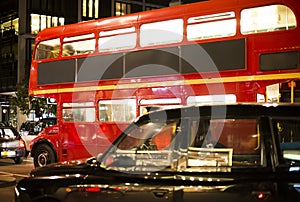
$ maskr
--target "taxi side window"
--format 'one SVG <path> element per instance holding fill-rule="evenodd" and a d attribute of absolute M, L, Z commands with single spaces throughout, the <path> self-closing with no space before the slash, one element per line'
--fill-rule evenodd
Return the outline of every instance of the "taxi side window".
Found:
<path fill-rule="evenodd" d="M 276 139 L 280 145 L 281 155 L 286 161 L 295 161 L 300 162 L 300 119 L 285 119 L 277 118 L 272 120 L 274 134 Z"/>

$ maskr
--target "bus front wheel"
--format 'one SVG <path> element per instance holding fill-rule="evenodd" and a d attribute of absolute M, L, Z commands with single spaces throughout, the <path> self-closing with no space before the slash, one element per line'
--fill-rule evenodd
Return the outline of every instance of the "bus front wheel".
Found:
<path fill-rule="evenodd" d="M 37 146 L 34 156 L 34 163 L 35 167 L 42 167 L 55 162 L 55 156 L 54 152 L 51 148 L 50 146 L 44 144 Z"/>

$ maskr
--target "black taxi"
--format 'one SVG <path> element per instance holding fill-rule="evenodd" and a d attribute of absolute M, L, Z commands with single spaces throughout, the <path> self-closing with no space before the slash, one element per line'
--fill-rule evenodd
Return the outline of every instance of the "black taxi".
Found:
<path fill-rule="evenodd" d="M 15 189 L 15 201 L 70 201 L 74 202 L 91 201 L 113 202 L 152 201 L 192 202 L 207 201 L 238 201 L 249 202 L 260 201 L 285 202 L 300 201 L 300 106 L 294 105 L 262 104 L 236 104 L 230 105 L 194 106 L 160 110 L 141 116 L 128 127 L 111 145 L 106 152 L 90 159 L 59 163 L 53 164 L 33 170 L 28 177 L 20 180 Z"/>

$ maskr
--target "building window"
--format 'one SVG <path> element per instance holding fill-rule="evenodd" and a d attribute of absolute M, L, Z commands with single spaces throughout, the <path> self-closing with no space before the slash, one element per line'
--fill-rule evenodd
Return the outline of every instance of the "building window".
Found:
<path fill-rule="evenodd" d="M 82 15 L 83 17 L 94 18 L 98 18 L 99 16 L 99 0 L 83 0 L 82 3 Z"/>
<path fill-rule="evenodd" d="M 87 0 L 83 0 L 82 3 L 83 1 L 82 6 L 82 14 L 83 16 L 87 16 L 87 3 L 86 5 Z"/>
<path fill-rule="evenodd" d="M 116 2 L 115 5 L 115 16 L 120 16 L 125 15 L 131 13 L 131 4 L 126 3 Z"/>
<path fill-rule="evenodd" d="M 17 35 L 19 30 L 19 18 L 15 18 L 15 19 L 9 21 L 3 22 L 5 23 L 0 24 L 0 28 L 2 33 L 4 37 L 8 35 L 15 35 L 13 34 Z"/>
<path fill-rule="evenodd" d="M 57 26 L 64 25 L 64 18 L 62 17 L 49 16 L 36 14 L 31 14 L 31 32 L 32 34 L 36 34 L 42 30 L 49 27 L 53 27 Z"/>

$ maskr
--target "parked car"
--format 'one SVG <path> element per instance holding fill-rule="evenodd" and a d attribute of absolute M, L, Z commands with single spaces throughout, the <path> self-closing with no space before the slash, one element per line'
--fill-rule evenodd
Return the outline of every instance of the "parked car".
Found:
<path fill-rule="evenodd" d="M 48 117 L 50 118 L 45 118 L 41 119 L 38 121 L 27 121 L 23 122 L 20 128 L 20 132 L 19 132 L 25 142 L 26 156 L 25 154 L 26 158 L 31 150 L 30 147 L 30 141 L 37 137 L 38 134 L 44 129 L 54 125 L 57 123 L 57 119 L 53 117 Z"/>
<path fill-rule="evenodd" d="M 14 127 L 5 125 L 6 124 L 0 124 L 0 152 L 1 150 L 0 157 L 3 158 L 9 158 L 13 160 L 17 164 L 23 163 L 23 159 L 25 155 L 25 146 L 24 141 L 20 136 L 16 129 Z"/>
<path fill-rule="evenodd" d="M 15 191 L 16 201 L 100 201 L 104 202 L 153 201 L 193 202 L 206 201 L 241 201 L 245 202 L 254 201 L 282 201 L 287 202 L 300 201 L 300 106 L 292 105 L 262 105 L 239 104 L 235 105 L 201 106 L 186 107 L 156 111 L 142 116 L 132 123 L 113 143 L 105 153 L 91 159 L 52 164 L 32 170 L 29 177 L 21 180 L 17 185 Z"/>

